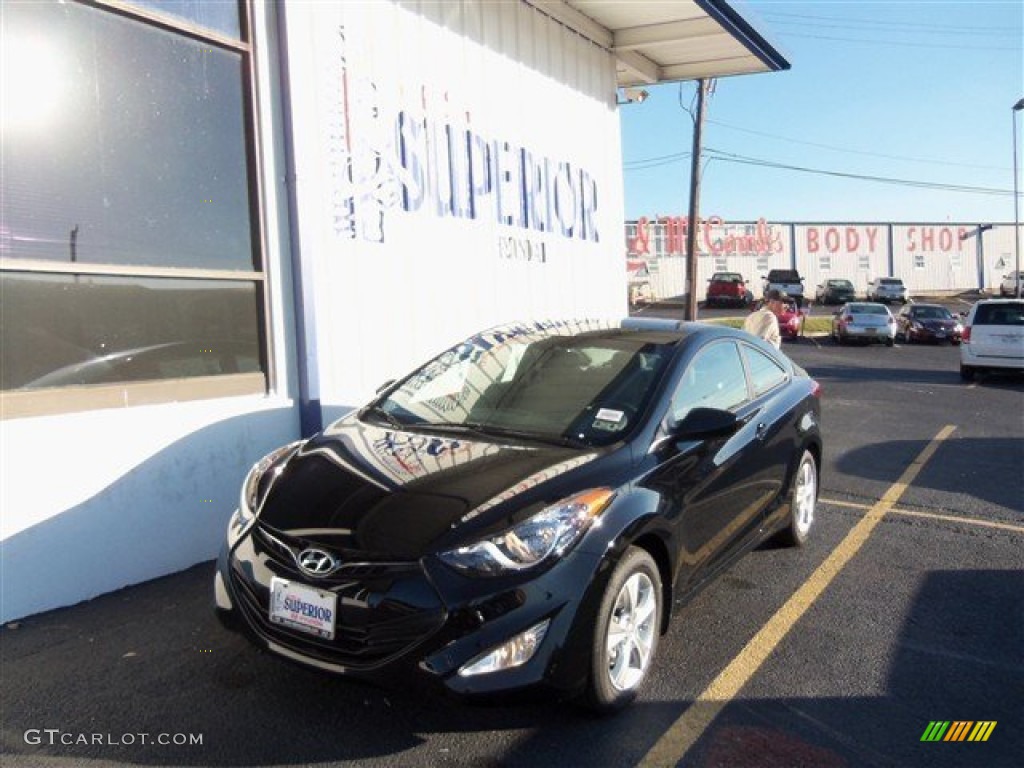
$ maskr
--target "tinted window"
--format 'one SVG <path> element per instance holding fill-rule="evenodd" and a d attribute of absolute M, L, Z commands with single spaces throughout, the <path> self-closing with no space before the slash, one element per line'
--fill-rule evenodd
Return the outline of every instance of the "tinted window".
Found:
<path fill-rule="evenodd" d="M 745 374 L 738 349 L 733 342 L 720 342 L 711 345 L 699 353 L 686 369 L 672 404 L 672 417 L 677 421 L 683 418 L 693 407 L 705 407 L 732 410 L 747 400 L 748 396 Z"/>
<path fill-rule="evenodd" d="M 24 273 L 4 273 L 0 279 L 0 389 L 9 390 L 253 372 L 260 371 L 256 287 L 252 282 L 125 278 Z"/>
<path fill-rule="evenodd" d="M 950 312 L 946 309 L 941 307 L 916 307 L 911 312 L 911 316 L 918 319 L 949 319 L 952 317 Z"/>
<path fill-rule="evenodd" d="M 494 339 L 480 336 L 452 348 L 410 376 L 378 406 L 392 416 L 416 428 L 471 426 L 490 430 L 525 431 L 540 437 L 556 438 L 567 437 L 594 444 L 602 444 L 623 438 L 637 423 L 661 377 L 672 346 L 652 343 L 630 334 L 601 337 L 554 336 L 528 333 Z"/>
<path fill-rule="evenodd" d="M 4 2 L 3 17 L 4 102 L 2 155 L 3 185 L 0 251 L 4 257 L 42 259 L 68 264 L 91 263 L 254 270 L 242 87 L 242 55 L 76 3 Z"/>
<path fill-rule="evenodd" d="M 235 0 L 220 0 L 213 2 L 209 0 L 127 0 L 130 4 L 163 14 L 179 18 L 235 38 L 240 37 L 239 5 Z"/>
<path fill-rule="evenodd" d="M 771 270 L 768 275 L 768 280 L 771 282 L 791 282 L 798 282 L 800 279 L 798 272 L 790 270 Z"/>
<path fill-rule="evenodd" d="M 255 373 L 263 370 L 266 353 L 261 347 L 264 293 L 257 233 L 252 117 L 247 97 L 252 61 L 247 45 L 225 42 L 224 37 L 240 38 L 240 2 L 189 0 L 127 2 L 114 9 L 102 3 L 4 1 L 0 46 L 2 69 L 0 240 L 2 307 L 0 319 L 0 390 L 9 391 Z M 63 399 L 20 393 L 12 396 L 24 413 L 74 410 L 105 399 L 110 390 Z M 148 402 L 223 393 L 237 382 L 217 382 L 208 388 L 193 382 L 187 387 L 146 388 Z M 164 16 L 158 25 L 150 21 L 151 10 Z M 120 402 L 136 402 L 129 392 Z"/>
<path fill-rule="evenodd" d="M 760 351 L 744 345 L 744 353 L 749 369 L 751 381 L 755 395 L 761 395 L 786 381 L 787 377 L 786 371 L 777 363 L 767 355 Z"/>
<path fill-rule="evenodd" d="M 979 304 L 972 324 L 979 325 L 1024 325 L 1024 302 L 1009 302 L 1005 303 Z"/>

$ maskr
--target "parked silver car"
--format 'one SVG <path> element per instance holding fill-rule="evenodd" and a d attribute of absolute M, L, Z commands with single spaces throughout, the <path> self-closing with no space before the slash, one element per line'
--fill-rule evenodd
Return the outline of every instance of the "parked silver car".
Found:
<path fill-rule="evenodd" d="M 881 277 L 873 280 L 868 284 L 867 297 L 869 301 L 887 303 L 898 300 L 901 304 L 906 304 L 909 299 L 908 291 L 902 280 L 896 277 Z"/>
<path fill-rule="evenodd" d="M 880 303 L 858 302 L 851 302 L 844 305 L 834 314 L 831 327 L 831 336 L 838 344 L 843 344 L 852 339 L 860 339 L 869 342 L 878 342 L 890 347 L 894 345 L 896 330 L 896 320 L 886 306 Z"/>

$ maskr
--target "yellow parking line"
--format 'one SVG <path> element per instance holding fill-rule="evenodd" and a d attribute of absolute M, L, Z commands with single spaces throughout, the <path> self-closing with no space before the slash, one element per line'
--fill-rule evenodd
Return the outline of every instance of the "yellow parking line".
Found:
<path fill-rule="evenodd" d="M 926 446 L 882 497 L 854 527 L 810 577 L 769 620 L 741 651 L 667 730 L 640 762 L 640 766 L 676 766 L 704 733 L 721 711 L 752 677 L 794 625 L 863 545 L 877 525 L 892 508 L 940 446 L 955 430 L 954 425 L 946 425 Z"/>
<path fill-rule="evenodd" d="M 1024 525 L 1017 525 L 1008 523 L 989 521 L 976 518 L 947 515 L 896 508 L 889 509 L 890 514 L 951 522 L 1018 532 L 1024 532 Z M 830 499 L 819 499 L 819 503 L 843 507 L 866 510 L 871 509 L 871 505 Z"/>

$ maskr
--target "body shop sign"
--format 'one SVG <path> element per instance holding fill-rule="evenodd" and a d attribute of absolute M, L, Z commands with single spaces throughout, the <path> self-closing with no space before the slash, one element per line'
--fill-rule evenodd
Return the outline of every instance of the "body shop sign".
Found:
<path fill-rule="evenodd" d="M 876 252 L 887 244 L 888 225 L 821 225 L 800 227 L 803 231 L 803 246 L 808 254 L 854 254 L 866 252 Z M 963 250 L 967 229 L 961 226 L 911 225 L 894 226 L 894 247 L 908 253 L 949 253 Z"/>

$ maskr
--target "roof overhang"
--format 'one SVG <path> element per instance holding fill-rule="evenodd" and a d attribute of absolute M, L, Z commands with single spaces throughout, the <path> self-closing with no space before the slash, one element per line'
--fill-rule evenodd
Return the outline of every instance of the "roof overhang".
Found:
<path fill-rule="evenodd" d="M 725 0 L 526 0 L 532 5 L 616 55 L 617 85 L 622 87 L 784 70 L 790 67 L 788 60 L 755 24 L 753 14 L 747 9 L 740 10 L 740 2 Z"/>

